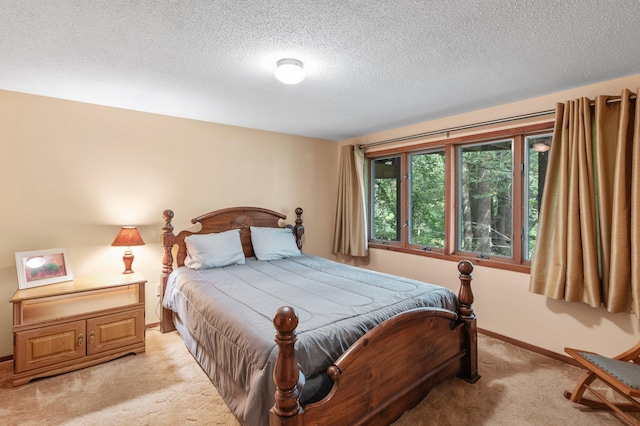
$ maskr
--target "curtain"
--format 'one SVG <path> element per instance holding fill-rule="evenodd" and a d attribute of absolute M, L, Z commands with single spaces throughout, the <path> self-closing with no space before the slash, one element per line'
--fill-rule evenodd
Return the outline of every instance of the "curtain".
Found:
<path fill-rule="evenodd" d="M 610 312 L 640 312 L 640 113 L 637 96 L 626 89 L 620 97 L 598 96 L 592 104 L 587 97 L 557 105 L 552 146 L 540 213 L 536 247 L 531 267 L 530 291 L 552 298 L 583 302 L 594 307 L 604 306 Z"/>
<path fill-rule="evenodd" d="M 338 194 L 333 239 L 333 253 L 361 257 L 368 256 L 368 251 L 364 183 L 364 154 L 357 146 L 347 145 L 341 148 L 340 157 Z"/>

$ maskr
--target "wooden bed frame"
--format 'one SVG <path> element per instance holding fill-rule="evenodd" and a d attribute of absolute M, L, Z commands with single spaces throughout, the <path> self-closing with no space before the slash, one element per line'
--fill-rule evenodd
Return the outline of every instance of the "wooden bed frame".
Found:
<path fill-rule="evenodd" d="M 402 313 L 385 321 L 365 334 L 341 355 L 327 371 L 334 382 L 332 389 L 322 400 L 302 407 L 299 402 L 300 392 L 298 388 L 299 371 L 294 349 L 298 319 L 294 309 L 285 305 L 274 314 L 275 340 L 279 350 L 273 374 L 276 387 L 275 403 L 270 412 L 270 425 L 309 425 L 348 424 L 387 425 L 399 418 L 403 412 L 417 405 L 436 384 L 456 375 L 472 384 L 478 380 L 477 335 L 476 319 L 472 308 L 473 298 L 471 287 L 473 265 L 468 261 L 461 261 L 458 265 L 460 284 L 457 312 L 434 308 L 421 308 Z M 214 211 L 192 219 L 192 223 L 202 225 L 199 231 L 182 231 L 175 236 L 171 222 L 174 215 L 170 209 L 163 212 L 165 223 L 162 234 L 163 257 L 162 284 L 163 296 L 169 274 L 174 270 L 174 246 L 178 245 L 175 266 L 183 266 L 186 257 L 185 236 L 239 229 L 245 256 L 253 256 L 249 226 L 280 227 L 286 216 L 270 210 L 252 207 L 240 207 Z M 292 228 L 298 247 L 302 249 L 302 208 L 297 208 L 295 224 Z M 163 308 L 161 314 L 161 332 L 175 330 L 171 310 Z"/>

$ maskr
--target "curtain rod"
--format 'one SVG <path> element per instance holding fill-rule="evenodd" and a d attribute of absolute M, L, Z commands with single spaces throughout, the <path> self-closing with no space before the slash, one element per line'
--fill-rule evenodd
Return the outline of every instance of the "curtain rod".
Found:
<path fill-rule="evenodd" d="M 405 141 L 439 134 L 485 126 L 494 124 L 498 124 L 518 120 L 542 116 L 555 113 L 555 110 L 548 110 L 504 118 L 492 120 L 476 123 L 427 132 L 411 135 L 385 140 L 357 145 L 360 149 L 387 144 L 397 142 Z"/>
<path fill-rule="evenodd" d="M 514 116 L 465 125 L 411 135 L 401 137 L 358 145 L 359 150 L 360 149 L 392 143 L 405 141 L 440 134 L 490 125 L 531 118 L 553 114 L 555 113 L 555 109 Z M 619 102 L 621 101 L 621 97 L 611 97 L 607 100 L 607 104 Z M 636 99 L 636 95 L 632 93 L 629 97 L 630 101 Z M 595 101 L 591 101 L 590 105 L 595 105 Z"/>
<path fill-rule="evenodd" d="M 621 102 L 622 98 L 619 96 L 615 96 L 617 97 L 612 97 L 608 98 L 606 102 L 607 106 L 612 103 L 616 103 Z M 629 95 L 629 100 L 631 101 L 636 99 L 638 95 L 632 94 Z M 590 106 L 595 106 L 595 101 L 590 101 Z"/>

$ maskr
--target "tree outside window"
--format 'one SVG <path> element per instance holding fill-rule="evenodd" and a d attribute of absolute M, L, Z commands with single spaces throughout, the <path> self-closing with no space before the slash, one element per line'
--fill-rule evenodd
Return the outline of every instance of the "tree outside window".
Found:
<path fill-rule="evenodd" d="M 513 139 L 508 140 L 460 147 L 459 152 L 460 163 L 459 204 L 461 208 L 459 212 L 459 250 L 489 255 L 510 257 L 512 253 L 513 229 L 512 225 L 513 151 Z"/>
<path fill-rule="evenodd" d="M 538 226 L 538 219 L 550 150 L 552 134 L 545 123 L 511 131 L 497 131 L 494 138 L 484 133 L 480 142 L 471 136 L 457 139 L 448 139 L 439 144 L 434 142 L 414 147 L 401 147 L 395 152 L 390 150 L 378 157 L 373 154 L 369 156 L 370 247 L 383 243 L 387 249 L 413 253 L 425 253 L 429 256 L 446 257 L 467 256 L 471 253 L 480 258 L 490 260 L 489 265 L 495 266 L 527 271 L 534 251 Z"/>
<path fill-rule="evenodd" d="M 525 164 L 525 174 L 527 181 L 524 186 L 525 190 L 525 228 L 523 233 L 524 237 L 524 258 L 529 261 L 532 259 L 535 245 L 538 228 L 538 221 L 548 162 L 552 137 L 551 133 L 545 135 L 531 136 L 525 138 L 525 145 L 527 149 Z"/>
<path fill-rule="evenodd" d="M 411 211 L 409 244 L 418 245 L 424 249 L 429 248 L 444 248 L 445 230 L 445 153 L 443 149 L 438 151 L 415 154 L 410 155 L 410 207 Z"/>
<path fill-rule="evenodd" d="M 373 193 L 372 191 L 373 223 L 371 235 L 372 239 L 384 241 L 400 241 L 400 198 L 401 178 L 400 157 L 392 157 L 372 161 L 371 174 Z"/>

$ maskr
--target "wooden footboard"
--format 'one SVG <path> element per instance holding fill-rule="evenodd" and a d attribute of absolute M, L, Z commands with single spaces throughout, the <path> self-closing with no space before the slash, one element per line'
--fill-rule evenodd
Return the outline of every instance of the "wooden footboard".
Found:
<path fill-rule="evenodd" d="M 367 333 L 353 345 L 327 370 L 334 382 L 333 387 L 324 398 L 303 408 L 299 405 L 298 370 L 294 348 L 298 319 L 292 307 L 282 307 L 275 313 L 274 322 L 279 352 L 273 375 L 276 386 L 275 403 L 270 414 L 270 425 L 359 425 L 387 425 L 399 418 L 403 412 L 419 403 L 434 386 L 446 379 L 456 375 L 470 382 L 474 382 L 479 379 L 477 357 L 477 330 L 475 316 L 472 309 L 473 297 L 470 284 L 473 267 L 469 261 L 461 261 L 458 266 L 460 274 L 459 308 L 457 313 L 437 308 L 422 308 L 402 313 L 382 323 Z"/>

